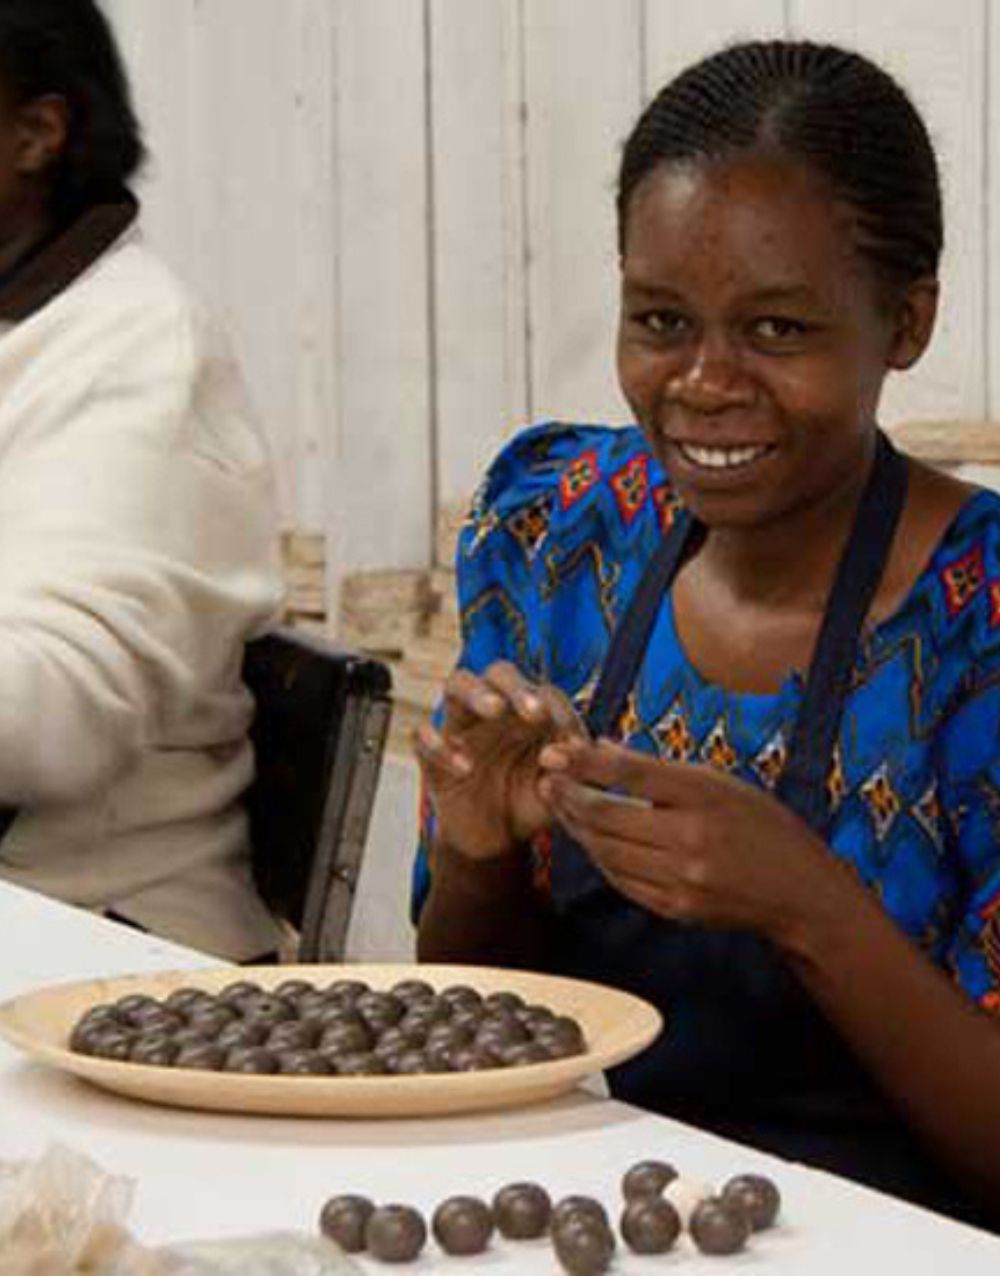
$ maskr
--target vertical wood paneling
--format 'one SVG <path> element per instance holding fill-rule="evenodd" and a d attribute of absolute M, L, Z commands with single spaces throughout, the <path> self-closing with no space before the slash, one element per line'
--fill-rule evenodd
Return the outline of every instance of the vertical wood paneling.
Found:
<path fill-rule="evenodd" d="M 433 186 L 433 239 L 438 496 L 445 507 L 467 500 L 483 467 L 505 436 L 527 416 L 526 337 L 520 89 L 521 78 L 519 17 L 517 0 L 430 0 Z"/>
<path fill-rule="evenodd" d="M 150 239 L 223 321 L 242 365 L 258 411 L 272 440 L 286 522 L 302 528 L 322 528 L 326 503 L 323 437 L 331 428 L 333 332 L 332 11 L 325 0 L 178 0 L 167 7 L 156 0 L 121 0 L 109 9 L 131 72 L 152 158 L 143 189 L 145 226 Z"/>
<path fill-rule="evenodd" d="M 338 396 L 341 427 L 334 463 L 338 479 L 337 497 L 329 513 L 332 546 L 345 570 L 386 565 L 423 566 L 429 561 L 432 537 L 429 408 L 430 386 L 428 321 L 427 176 L 423 6 L 410 0 L 337 0 L 337 118 Z"/>
<path fill-rule="evenodd" d="M 708 4 L 680 4 L 675 0 L 644 0 L 644 93 L 649 99 L 671 78 L 690 64 L 734 41 L 747 39 L 780 38 L 786 34 L 785 0 L 713 0 Z"/>
<path fill-rule="evenodd" d="M 614 367 L 614 340 L 618 293 L 614 215 L 614 185 L 621 146 L 640 105 L 639 0 L 524 0 L 527 167 L 532 408 L 536 417 L 558 416 L 580 420 L 624 420 L 628 413 L 618 390 Z"/>
<path fill-rule="evenodd" d="M 942 303 L 935 340 L 920 364 L 910 372 L 889 379 L 881 413 L 884 422 L 921 417 L 980 417 L 985 410 L 986 382 L 983 319 L 985 310 L 984 123 L 985 84 L 983 47 L 985 32 L 984 4 L 979 0 L 949 6 L 937 0 L 909 0 L 905 3 L 873 4 L 866 0 L 792 0 L 793 29 L 797 35 L 832 40 L 871 55 L 900 80 L 927 121 L 939 157 L 945 196 L 945 254 L 942 273 Z"/>
<path fill-rule="evenodd" d="M 987 373 L 986 398 L 986 415 L 991 418 L 1000 416 L 1000 155 L 997 150 L 1000 145 L 1000 14 L 987 3 L 985 10 L 987 33 L 987 109 L 984 113 L 986 182 L 987 220 L 983 249 L 988 293 L 984 317 L 984 343 Z"/>

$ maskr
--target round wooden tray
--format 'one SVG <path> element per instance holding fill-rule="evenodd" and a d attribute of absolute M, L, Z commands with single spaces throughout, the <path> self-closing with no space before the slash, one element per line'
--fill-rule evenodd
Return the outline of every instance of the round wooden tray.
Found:
<path fill-rule="evenodd" d="M 523 971 L 450 965 L 378 964 L 222 968 L 139 975 L 48 986 L 0 1005 L 0 1035 L 32 1057 L 85 1078 L 108 1090 L 150 1102 L 187 1108 L 280 1115 L 374 1118 L 449 1114 L 517 1106 L 548 1100 L 573 1088 L 583 1079 L 641 1051 L 661 1032 L 662 1018 L 652 1005 L 634 996 L 592 983 Z M 322 987 L 341 977 L 365 980 L 374 988 L 385 989 L 405 978 L 420 978 L 440 989 L 463 982 L 484 993 L 506 989 L 580 1021 L 589 1047 L 584 1054 L 551 1062 L 473 1072 L 412 1076 L 340 1077 L 257 1076 L 151 1066 L 96 1059 L 69 1051 L 68 1038 L 75 1023 L 88 1008 L 138 992 L 162 999 L 183 985 L 215 992 L 236 980 L 251 979 L 267 989 L 297 977 Z"/>

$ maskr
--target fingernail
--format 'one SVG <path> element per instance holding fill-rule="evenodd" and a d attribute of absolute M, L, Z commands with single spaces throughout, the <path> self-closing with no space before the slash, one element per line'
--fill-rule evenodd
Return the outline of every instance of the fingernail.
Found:
<path fill-rule="evenodd" d="M 471 761 L 464 754 L 454 753 L 451 756 L 451 761 L 453 768 L 460 773 L 466 775 L 470 774 L 473 769 Z"/>
<path fill-rule="evenodd" d="M 534 714 L 538 713 L 542 707 L 542 703 L 539 697 L 532 693 L 527 693 L 522 696 L 521 704 L 524 710 L 529 713 Z"/>

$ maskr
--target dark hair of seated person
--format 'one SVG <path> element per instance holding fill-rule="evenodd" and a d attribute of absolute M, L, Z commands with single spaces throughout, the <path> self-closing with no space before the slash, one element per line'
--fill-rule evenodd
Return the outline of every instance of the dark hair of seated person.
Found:
<path fill-rule="evenodd" d="M 65 136 L 40 174 L 46 182 L 49 214 L 57 226 L 72 221 L 79 212 L 92 205 L 118 198 L 142 164 L 145 154 L 140 128 L 133 106 L 127 77 L 109 23 L 95 0 L 0 0 L 0 99 L 6 111 L 20 112 L 42 102 L 59 102 L 65 113 Z"/>

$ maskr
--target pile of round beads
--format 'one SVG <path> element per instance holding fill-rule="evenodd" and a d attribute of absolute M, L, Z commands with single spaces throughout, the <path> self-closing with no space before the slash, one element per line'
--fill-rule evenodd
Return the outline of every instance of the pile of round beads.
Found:
<path fill-rule="evenodd" d="M 587 1046 L 579 1023 L 544 1006 L 528 1004 L 514 992 L 481 993 L 466 985 L 453 985 L 438 992 L 423 980 L 409 979 L 380 992 L 361 980 L 341 979 L 322 990 L 303 980 L 287 980 L 270 992 L 251 982 L 235 982 L 214 995 L 195 988 L 179 988 L 161 1001 L 141 993 L 89 1009 L 71 1031 L 70 1049 L 94 1057 L 141 1064 L 253 1074 L 373 1076 L 475 1071 L 540 1063 L 583 1053 Z"/>
<path fill-rule="evenodd" d="M 672 1166 L 652 1159 L 634 1164 L 622 1178 L 623 1209 L 619 1221 L 620 1238 L 633 1253 L 658 1256 L 671 1250 L 685 1229 L 700 1252 L 713 1255 L 734 1254 L 744 1248 L 751 1233 L 774 1225 L 781 1204 L 778 1189 L 765 1176 L 745 1174 L 730 1179 L 716 1196 L 705 1186 L 679 1177 Z M 605 1207 L 593 1197 L 570 1195 L 553 1204 L 544 1186 L 520 1181 L 500 1188 L 489 1205 L 475 1196 L 461 1195 L 444 1200 L 433 1212 L 430 1231 L 445 1254 L 465 1256 L 480 1254 L 488 1247 L 495 1231 L 508 1240 L 529 1240 L 549 1236 L 559 1265 L 571 1276 L 602 1276 L 612 1265 L 618 1242 Z M 426 1243 L 429 1229 L 418 1211 L 408 1205 L 375 1206 L 370 1199 L 355 1194 L 331 1197 L 320 1214 L 320 1230 L 350 1254 L 365 1251 L 383 1262 L 398 1263 L 416 1260 Z"/>

